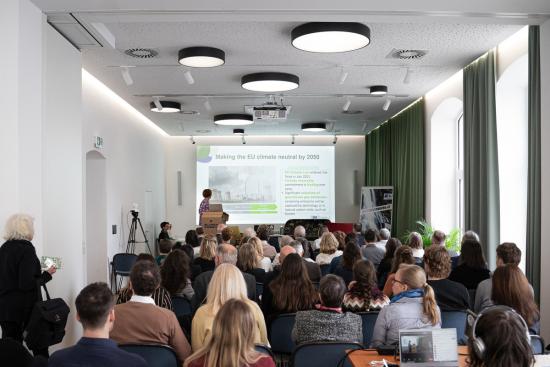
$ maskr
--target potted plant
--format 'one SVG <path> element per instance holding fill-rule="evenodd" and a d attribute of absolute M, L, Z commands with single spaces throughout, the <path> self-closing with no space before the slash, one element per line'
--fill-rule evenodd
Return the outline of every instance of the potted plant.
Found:
<path fill-rule="evenodd" d="M 459 228 L 454 228 L 446 234 L 445 246 L 448 250 L 452 250 L 456 252 L 460 252 L 461 236 L 461 232 Z M 431 224 L 424 220 L 420 220 L 415 223 L 419 226 L 417 232 L 421 235 L 424 247 L 425 249 L 431 245 L 431 240 L 434 230 Z M 407 232 L 403 239 L 403 243 L 406 243 L 411 232 Z"/>

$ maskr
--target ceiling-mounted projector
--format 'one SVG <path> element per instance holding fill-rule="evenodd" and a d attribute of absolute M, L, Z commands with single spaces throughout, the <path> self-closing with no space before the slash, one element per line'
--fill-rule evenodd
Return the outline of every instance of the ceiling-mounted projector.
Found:
<path fill-rule="evenodd" d="M 269 96 L 267 101 L 261 105 L 257 106 L 245 106 L 245 110 L 249 110 L 249 113 L 253 114 L 255 120 L 280 120 L 287 119 L 288 114 L 292 106 L 286 106 L 283 104 L 282 97 L 280 103 L 278 103 L 273 96 Z"/>

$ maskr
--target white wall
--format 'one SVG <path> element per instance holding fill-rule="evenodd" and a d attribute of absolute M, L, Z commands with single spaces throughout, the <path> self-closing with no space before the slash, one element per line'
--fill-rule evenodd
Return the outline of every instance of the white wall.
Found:
<path fill-rule="evenodd" d="M 179 237 L 183 237 L 186 231 L 195 227 L 196 197 L 196 145 L 193 145 L 188 137 L 172 137 L 166 139 L 166 219 L 173 224 L 172 232 Z M 357 222 L 359 215 L 359 205 L 354 203 L 354 170 L 358 171 L 360 187 L 364 182 L 365 152 L 364 136 L 340 136 L 335 148 L 335 198 L 336 206 L 335 211 L 336 222 Z M 262 145 L 285 146 L 290 145 L 290 136 L 281 136 L 261 137 L 247 136 L 247 145 Z M 200 137 L 195 139 L 200 145 L 241 145 L 240 137 Z M 295 145 L 332 145 L 333 136 L 297 136 Z M 182 183 L 183 205 L 178 207 L 177 184 L 177 171 L 182 171 Z M 247 225 L 241 225 L 242 229 Z"/>
<path fill-rule="evenodd" d="M 128 226 L 132 219 L 127 216 L 133 203 L 137 203 L 141 211 L 140 216 L 144 227 L 150 227 L 152 232 L 165 217 L 165 189 L 164 136 L 156 127 L 152 127 L 139 113 L 87 72 L 82 73 L 82 109 L 83 117 L 82 156 L 93 149 L 94 136 L 101 136 L 104 140 L 104 147 L 101 151 L 106 163 L 107 221 L 105 232 L 108 237 L 108 248 L 106 262 L 116 253 L 125 251 L 128 238 Z M 150 215 L 144 213 L 146 191 L 152 191 L 153 202 Z M 148 238 L 153 251 L 155 233 L 149 233 Z M 117 225 L 117 235 L 111 235 L 111 225 Z M 149 224 L 144 221 L 146 217 L 151 219 Z M 136 251 L 142 251 L 141 246 L 136 246 Z M 88 244 L 92 249 L 94 244 Z"/>
<path fill-rule="evenodd" d="M 548 143 L 550 140 L 550 21 L 547 21 L 540 26 L 540 42 L 541 52 L 540 56 L 541 74 L 541 175 L 541 186 L 542 190 L 541 197 L 541 259 L 550 259 L 550 219 L 550 146 Z M 546 266 L 541 266 L 541 316 L 542 323 L 541 334 L 548 342 L 550 339 L 550 267 Z"/>
<path fill-rule="evenodd" d="M 67 333 L 62 345 L 71 345 L 81 336 L 81 329 L 75 318 L 74 300 L 84 284 L 83 259 L 82 245 L 83 239 L 82 216 L 82 146 L 81 139 L 82 131 L 81 108 L 81 54 L 48 24 L 44 23 L 44 44 L 43 98 L 44 104 L 43 111 L 42 136 L 37 137 L 42 140 L 42 160 L 34 158 L 42 169 L 42 176 L 44 252 L 46 256 L 62 257 L 63 265 L 54 276 L 49 286 L 52 295 L 63 298 L 71 307 L 71 315 L 66 329 Z"/>

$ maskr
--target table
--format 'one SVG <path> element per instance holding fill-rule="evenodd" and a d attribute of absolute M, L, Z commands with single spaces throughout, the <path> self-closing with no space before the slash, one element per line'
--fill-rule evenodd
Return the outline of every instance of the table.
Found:
<path fill-rule="evenodd" d="M 348 357 L 354 367 L 370 367 L 370 361 L 381 361 L 384 357 L 388 363 L 395 363 L 399 364 L 399 361 L 392 356 L 381 356 L 374 350 L 359 350 L 352 353 Z M 460 367 L 467 367 L 468 365 L 466 361 L 468 355 L 468 351 L 467 346 L 458 346 L 458 363 Z M 379 366 L 383 366 L 381 363 Z"/>

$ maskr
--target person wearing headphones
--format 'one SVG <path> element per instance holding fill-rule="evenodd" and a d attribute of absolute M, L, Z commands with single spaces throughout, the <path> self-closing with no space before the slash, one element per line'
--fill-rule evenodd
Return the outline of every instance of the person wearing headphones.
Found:
<path fill-rule="evenodd" d="M 469 358 L 468 359 L 470 367 L 488 367 L 492 366 L 507 367 L 528 367 L 533 366 L 534 361 L 533 351 L 531 347 L 529 331 L 527 324 L 523 318 L 513 309 L 507 306 L 498 305 L 487 308 L 480 312 L 477 316 L 471 323 L 471 328 L 470 337 L 468 341 Z"/>

